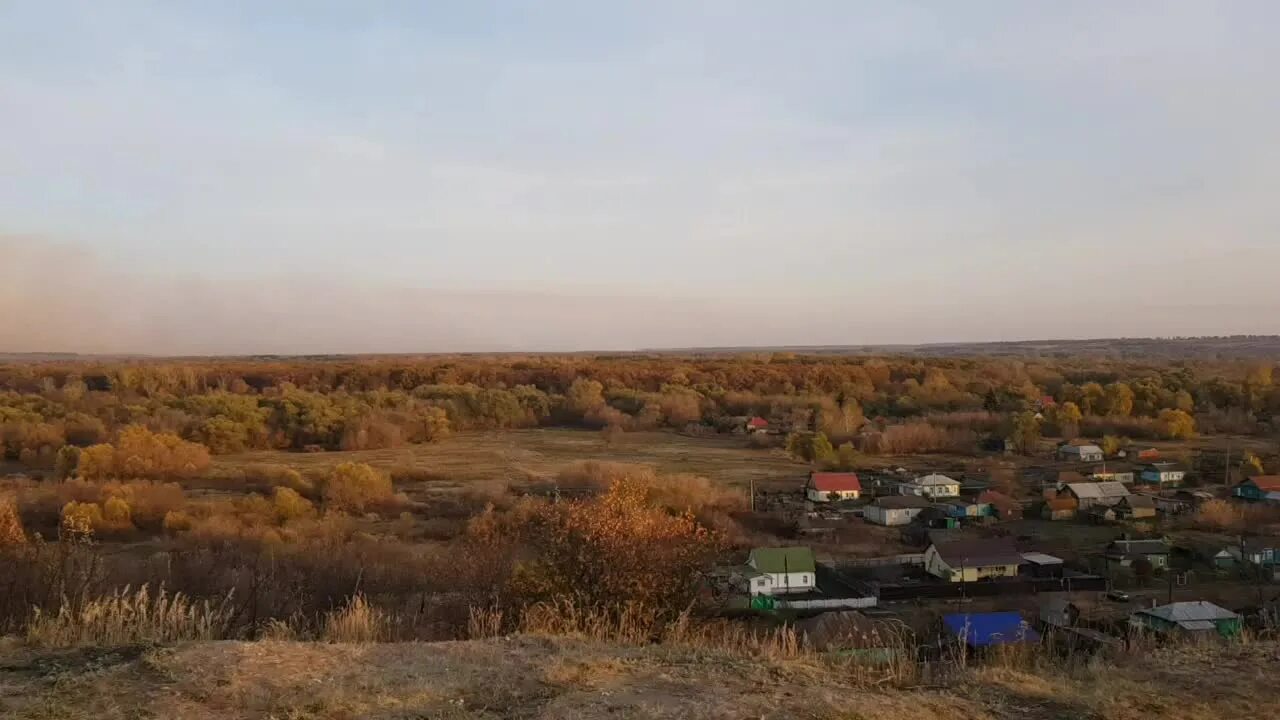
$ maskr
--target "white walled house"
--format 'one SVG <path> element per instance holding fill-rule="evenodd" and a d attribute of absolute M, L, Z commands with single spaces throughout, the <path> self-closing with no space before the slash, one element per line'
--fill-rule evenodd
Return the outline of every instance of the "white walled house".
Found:
<path fill-rule="evenodd" d="M 1181 464 L 1170 462 L 1154 462 L 1142 467 L 1139 474 L 1139 479 L 1143 483 L 1161 486 L 1174 486 L 1181 485 L 1186 476 L 1186 470 Z"/>
<path fill-rule="evenodd" d="M 805 494 L 807 499 L 813 502 L 830 502 L 842 500 L 854 500 L 859 498 L 862 488 L 857 474 L 852 472 L 811 472 L 805 486 Z"/>
<path fill-rule="evenodd" d="M 813 591 L 816 586 L 816 565 L 811 549 L 800 547 L 787 548 L 756 548 L 751 551 L 747 564 L 755 571 L 749 579 L 751 595 L 778 595 Z"/>
<path fill-rule="evenodd" d="M 899 494 L 907 496 L 914 496 L 928 498 L 937 498 L 958 497 L 960 493 L 960 482 L 943 475 L 935 473 L 916 478 L 908 482 L 901 483 L 898 488 Z"/>
<path fill-rule="evenodd" d="M 890 496 L 878 498 L 864 509 L 864 518 L 871 523 L 888 526 L 903 525 L 911 523 L 923 510 L 932 506 L 931 502 L 923 497 L 915 496 Z"/>
<path fill-rule="evenodd" d="M 1086 444 L 1066 444 L 1058 447 L 1058 455 L 1060 459 L 1064 460 L 1084 462 L 1102 462 L 1105 457 L 1103 450 L 1098 445 Z"/>

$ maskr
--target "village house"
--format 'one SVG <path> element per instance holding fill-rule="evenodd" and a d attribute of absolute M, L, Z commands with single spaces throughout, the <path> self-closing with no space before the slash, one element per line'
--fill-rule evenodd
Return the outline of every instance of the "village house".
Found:
<path fill-rule="evenodd" d="M 1084 444 L 1069 443 L 1059 446 L 1057 453 L 1060 460 L 1068 461 L 1089 462 L 1101 462 L 1105 459 L 1103 451 L 1099 446 L 1091 444 Z"/>
<path fill-rule="evenodd" d="M 1211 494 L 1200 491 L 1189 493 L 1185 491 L 1179 491 L 1174 497 L 1167 497 L 1147 492 L 1133 493 L 1139 496 L 1149 498 L 1159 513 L 1174 514 L 1184 513 L 1193 509 L 1206 499 L 1213 499 Z"/>
<path fill-rule="evenodd" d="M 930 501 L 924 498 L 915 496 L 888 496 L 878 498 L 865 508 L 864 516 L 867 521 L 876 524 L 888 526 L 905 525 L 910 523 L 925 509 L 931 507 Z"/>
<path fill-rule="evenodd" d="M 1023 559 L 1008 539 L 998 538 L 994 539 L 948 541 L 932 544 L 925 552 L 924 560 L 926 572 L 938 578 L 952 582 L 973 582 L 991 578 L 1016 576 Z"/>
<path fill-rule="evenodd" d="M 1137 611 L 1130 616 L 1129 623 L 1132 628 L 1153 632 L 1160 635 L 1218 636 L 1228 638 L 1239 636 L 1242 626 L 1241 616 L 1207 601 L 1178 602 Z"/>
<path fill-rule="evenodd" d="M 1280 501 L 1280 475 L 1268 475 L 1248 478 L 1234 487 L 1231 494 L 1235 497 L 1250 501 Z"/>
<path fill-rule="evenodd" d="M 1092 522 L 1098 524 L 1104 524 L 1116 522 L 1119 518 L 1115 506 L 1099 505 L 1094 505 L 1080 511 L 1079 515 Z"/>
<path fill-rule="evenodd" d="M 1261 566 L 1267 566 L 1280 565 L 1280 544 L 1274 538 L 1264 538 L 1250 537 L 1237 542 L 1228 544 L 1227 550 L 1233 558 L 1239 561 Z"/>
<path fill-rule="evenodd" d="M 747 564 L 754 572 L 749 579 L 751 595 L 773 595 L 808 592 L 816 587 L 816 566 L 812 550 L 804 547 L 788 547 L 786 548 L 758 548 L 751 551 Z"/>
<path fill-rule="evenodd" d="M 1229 569 L 1236 565 L 1237 559 L 1232 553 L 1229 543 L 1213 541 L 1184 540 L 1173 548 L 1173 554 L 1204 563 L 1219 571 Z"/>
<path fill-rule="evenodd" d="M 1018 612 L 992 612 L 987 613 L 949 614 L 943 617 L 943 625 L 948 635 L 974 649 L 1010 644 L 1038 644 L 1041 640 L 1039 633 L 1026 622 Z"/>
<path fill-rule="evenodd" d="M 810 472 L 805 487 L 805 494 L 807 499 L 814 502 L 827 502 L 859 499 L 862 489 L 860 481 L 856 473 L 850 472 Z"/>
<path fill-rule="evenodd" d="M 1069 495 L 1058 496 L 1046 498 L 1042 507 L 1041 514 L 1042 519 L 1055 521 L 1075 518 L 1078 508 L 1078 501 Z"/>
<path fill-rule="evenodd" d="M 1168 568 L 1169 548 L 1168 543 L 1162 539 L 1133 540 L 1122 539 L 1114 541 L 1107 546 L 1104 556 L 1108 562 L 1113 562 L 1122 567 L 1131 567 L 1136 560 L 1143 559 L 1147 560 L 1153 568 Z"/>
<path fill-rule="evenodd" d="M 1021 519 L 1024 511 L 1022 504 L 1015 499 L 998 491 L 992 490 L 986 490 L 979 495 L 977 499 L 979 503 L 984 503 L 988 506 L 990 514 L 1000 520 L 1004 521 Z"/>
<path fill-rule="evenodd" d="M 1150 496 L 1137 494 L 1130 494 L 1123 497 L 1114 507 L 1117 518 L 1123 520 L 1136 520 L 1152 518 L 1158 514 L 1155 502 Z"/>
<path fill-rule="evenodd" d="M 988 516 L 991 510 L 990 506 L 985 503 L 959 499 L 950 499 L 939 503 L 950 517 L 968 520 L 975 520 Z"/>
<path fill-rule="evenodd" d="M 960 482 L 943 475 L 935 473 L 916 478 L 908 482 L 902 483 L 898 486 L 899 494 L 933 498 L 956 497 L 960 495 Z"/>
<path fill-rule="evenodd" d="M 1179 463 L 1169 462 L 1154 462 L 1141 467 L 1139 473 L 1139 480 L 1144 483 L 1165 487 L 1178 486 L 1183 482 L 1186 474 L 1186 468 Z"/>
<path fill-rule="evenodd" d="M 1105 482 L 1101 483 L 1071 483 L 1063 487 L 1058 496 L 1067 495 L 1075 499 L 1080 510 L 1086 510 L 1097 505 L 1103 505 L 1109 507 L 1116 505 L 1119 501 L 1130 494 L 1126 486 L 1118 482 Z"/>
<path fill-rule="evenodd" d="M 1110 464 L 1105 464 L 1104 466 L 1090 472 L 1089 479 L 1095 482 L 1118 482 L 1123 484 L 1130 485 L 1134 483 L 1136 478 L 1135 472 L 1133 468 L 1129 466 Z"/>

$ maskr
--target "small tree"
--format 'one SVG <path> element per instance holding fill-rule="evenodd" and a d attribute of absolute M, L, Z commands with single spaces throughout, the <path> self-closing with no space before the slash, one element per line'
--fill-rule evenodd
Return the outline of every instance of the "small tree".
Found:
<path fill-rule="evenodd" d="M 811 453 L 812 461 L 824 465 L 831 465 L 837 463 L 837 456 L 834 448 L 825 433 L 819 432 L 812 437 L 811 448 Z"/>
<path fill-rule="evenodd" d="M 1009 435 L 1013 441 L 1015 450 L 1021 454 L 1028 455 L 1034 452 L 1041 437 L 1040 423 L 1032 412 L 1023 412 L 1014 416 L 1011 422 L 1011 431 Z"/>
<path fill-rule="evenodd" d="M 0 501 L 0 548 L 8 547 L 25 544 L 27 540 L 16 503 L 12 497 L 2 497 Z"/>
<path fill-rule="evenodd" d="M 1243 477 L 1248 478 L 1264 474 L 1263 464 L 1260 458 L 1250 452 L 1246 452 L 1241 462 L 1241 473 Z"/>
<path fill-rule="evenodd" d="M 1145 586 L 1148 580 L 1154 573 L 1154 567 L 1150 560 L 1145 557 L 1139 557 L 1132 562 L 1131 568 L 1135 576 L 1141 584 Z"/>
<path fill-rule="evenodd" d="M 78 469 L 82 449 L 74 445 L 65 445 L 59 449 L 55 458 L 54 473 L 55 477 L 60 480 L 64 480 L 75 476 Z"/>

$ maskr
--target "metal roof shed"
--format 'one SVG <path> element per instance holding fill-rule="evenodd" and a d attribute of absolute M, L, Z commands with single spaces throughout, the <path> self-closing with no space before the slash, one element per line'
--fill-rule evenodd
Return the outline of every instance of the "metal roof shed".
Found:
<path fill-rule="evenodd" d="M 982 647 L 1006 644 L 1029 643 L 1037 643 L 1041 640 L 1039 633 L 1025 622 L 1018 612 L 995 612 L 991 613 L 951 614 L 944 616 L 943 621 L 948 633 L 960 639 L 971 647 Z"/>

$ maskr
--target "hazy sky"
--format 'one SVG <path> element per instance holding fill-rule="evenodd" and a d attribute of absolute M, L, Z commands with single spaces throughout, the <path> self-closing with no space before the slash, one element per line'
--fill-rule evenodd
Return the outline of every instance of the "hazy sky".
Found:
<path fill-rule="evenodd" d="M 283 352 L 626 348 L 652 346 L 862 343 L 1280 331 L 1280 78 L 1280 4 L 1268 1 L 748 2 L 546 2 L 86 2 L 0 1 L 0 350 Z"/>

